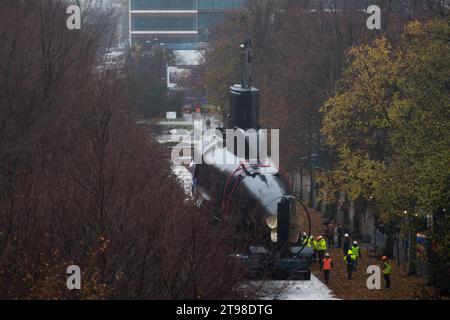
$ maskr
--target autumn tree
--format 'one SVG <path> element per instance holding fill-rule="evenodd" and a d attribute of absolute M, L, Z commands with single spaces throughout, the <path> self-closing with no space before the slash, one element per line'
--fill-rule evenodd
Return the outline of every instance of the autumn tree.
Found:
<path fill-rule="evenodd" d="M 449 132 L 448 53 L 449 22 L 445 20 L 433 20 L 427 23 L 411 22 L 405 29 L 400 45 L 394 47 L 384 38 L 379 38 L 372 44 L 354 48 L 350 51 L 351 63 L 339 83 L 334 94 L 323 107 L 324 123 L 322 130 L 328 144 L 336 150 L 339 158 L 338 165 L 333 175 L 328 175 L 324 189 L 331 193 L 337 185 L 355 200 L 359 197 L 372 201 L 383 213 L 385 219 L 396 225 L 406 222 L 414 239 L 418 217 L 429 216 L 442 205 L 442 194 L 446 187 L 450 171 Z M 411 256 L 414 263 L 415 247 L 412 245 Z M 415 272 L 413 263 L 409 271 Z"/>

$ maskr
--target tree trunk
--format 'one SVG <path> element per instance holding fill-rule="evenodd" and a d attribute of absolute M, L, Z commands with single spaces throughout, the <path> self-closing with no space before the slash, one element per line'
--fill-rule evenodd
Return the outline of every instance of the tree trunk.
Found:
<path fill-rule="evenodd" d="M 410 236 L 409 257 L 409 269 L 408 273 L 409 275 L 413 275 L 417 274 L 417 242 L 416 233 L 417 233 L 414 227 L 412 225 L 411 227 Z"/>
<path fill-rule="evenodd" d="M 384 255 L 390 258 L 392 258 L 394 254 L 394 247 L 395 243 L 394 238 L 394 234 L 391 229 L 389 229 L 387 235 L 387 237 L 383 254 Z"/>

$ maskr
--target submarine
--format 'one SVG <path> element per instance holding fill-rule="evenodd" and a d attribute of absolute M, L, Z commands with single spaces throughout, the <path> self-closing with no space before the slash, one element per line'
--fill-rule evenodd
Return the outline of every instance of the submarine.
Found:
<path fill-rule="evenodd" d="M 240 260 L 247 268 L 249 277 L 253 279 L 300 279 L 309 280 L 311 275 L 310 270 L 313 254 L 312 249 L 302 244 L 300 235 L 304 232 L 311 233 L 311 224 L 306 206 L 294 196 L 286 176 L 281 173 L 277 159 L 272 158 L 274 149 L 272 135 L 271 156 L 267 156 L 267 145 L 269 138 L 267 130 L 262 130 L 259 125 L 259 89 L 252 87 L 251 64 L 252 57 L 251 40 L 246 40 L 241 46 L 241 84 L 231 86 L 229 92 L 229 110 L 225 117 L 224 127 L 202 137 L 202 141 L 194 146 L 195 158 L 203 160 L 191 166 L 193 181 L 193 192 L 203 206 L 210 206 L 218 221 L 233 221 L 233 240 L 241 243 L 244 251 L 234 254 L 235 258 Z"/>

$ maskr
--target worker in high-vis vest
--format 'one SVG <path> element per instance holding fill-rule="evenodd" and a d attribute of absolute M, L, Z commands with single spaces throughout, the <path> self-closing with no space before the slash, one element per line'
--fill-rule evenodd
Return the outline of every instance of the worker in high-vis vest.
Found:
<path fill-rule="evenodd" d="M 382 256 L 381 261 L 382 259 L 382 263 L 381 266 L 385 282 L 385 285 L 386 289 L 390 289 L 390 275 L 392 271 L 392 265 L 388 258 L 386 256 Z"/>
<path fill-rule="evenodd" d="M 344 257 L 347 253 L 349 249 L 351 249 L 350 241 L 350 237 L 348 233 L 345 233 L 344 236 L 343 246 L 342 247 Z"/>
<path fill-rule="evenodd" d="M 317 249 L 319 258 L 319 262 L 321 262 L 323 260 L 325 253 L 327 249 L 327 243 L 323 236 L 319 236 L 318 238 Z"/>
<path fill-rule="evenodd" d="M 356 257 L 353 253 L 351 249 L 349 249 L 347 253 L 344 257 L 344 260 L 346 264 L 347 268 L 348 275 L 348 279 L 351 280 L 355 265 Z"/>
<path fill-rule="evenodd" d="M 301 244 L 306 247 L 311 247 L 311 240 L 309 236 L 308 236 L 306 232 L 304 232 L 302 237 L 301 240 Z"/>
<path fill-rule="evenodd" d="M 354 271 L 358 270 L 357 269 L 358 261 L 361 257 L 362 259 L 361 251 L 357 241 L 354 241 L 352 246 L 351 249 L 356 258 L 355 262 Z"/>
<path fill-rule="evenodd" d="M 325 283 L 328 284 L 329 282 L 330 273 L 333 267 L 334 267 L 332 259 L 330 258 L 330 254 L 326 252 L 325 257 L 321 262 L 321 271 L 322 269 L 324 273 Z"/>

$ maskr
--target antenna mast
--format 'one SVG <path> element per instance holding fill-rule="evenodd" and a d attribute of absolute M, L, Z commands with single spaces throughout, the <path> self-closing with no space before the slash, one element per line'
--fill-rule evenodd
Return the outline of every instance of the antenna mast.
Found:
<path fill-rule="evenodd" d="M 251 40 L 247 39 L 247 41 L 246 39 L 242 45 L 241 43 L 241 87 L 245 89 L 251 89 L 252 75 L 251 71 L 252 55 Z"/>

